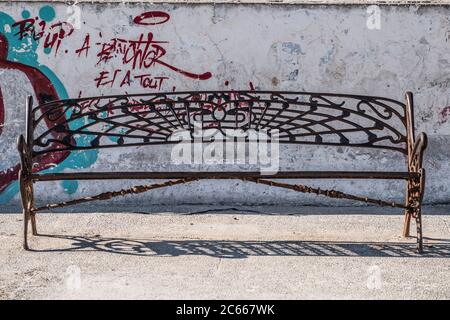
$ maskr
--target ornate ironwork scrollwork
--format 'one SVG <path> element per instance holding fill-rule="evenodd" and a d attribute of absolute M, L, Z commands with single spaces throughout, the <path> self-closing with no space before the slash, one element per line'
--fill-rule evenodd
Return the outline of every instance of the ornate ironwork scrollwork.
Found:
<path fill-rule="evenodd" d="M 145 145 L 171 143 L 170 137 L 177 130 L 193 131 L 197 128 L 205 129 L 216 128 L 226 134 L 226 129 L 255 130 L 279 130 L 279 142 L 306 144 L 343 145 L 395 150 L 406 154 L 406 133 L 405 104 L 394 100 L 378 97 L 322 93 L 253 91 L 207 91 L 203 92 L 183 92 L 95 97 L 63 100 L 45 104 L 32 109 L 35 115 L 33 148 L 33 156 L 48 152 L 122 146 Z M 59 119 L 58 125 L 50 126 L 43 119 Z"/>

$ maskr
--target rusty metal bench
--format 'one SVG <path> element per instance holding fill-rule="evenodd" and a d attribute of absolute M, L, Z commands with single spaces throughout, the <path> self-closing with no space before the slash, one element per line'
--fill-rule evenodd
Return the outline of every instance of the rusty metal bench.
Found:
<path fill-rule="evenodd" d="M 348 199 L 404 209 L 404 221 L 403 236 L 409 236 L 411 218 L 415 218 L 417 229 L 417 248 L 420 253 L 423 249 L 421 208 L 424 191 L 425 171 L 422 165 L 423 156 L 427 143 L 427 136 L 422 132 L 417 139 L 414 130 L 413 95 L 406 92 L 406 103 L 381 97 L 324 93 L 257 91 L 206 91 L 202 92 L 179 92 L 136 95 L 106 96 L 63 100 L 50 102 L 33 107 L 31 97 L 27 100 L 26 117 L 26 133 L 17 139 L 21 162 L 21 169 L 19 177 L 24 217 L 24 248 L 28 250 L 27 235 L 30 220 L 33 235 L 37 235 L 36 224 L 36 212 L 96 200 L 101 200 L 204 179 L 236 179 L 336 198 Z M 405 155 L 407 162 L 404 172 L 389 171 L 284 171 L 262 176 L 260 172 L 142 172 L 77 172 L 43 173 L 32 164 L 39 164 L 39 158 L 50 153 L 65 153 L 93 149 L 154 145 L 176 143 L 168 138 L 177 130 L 194 131 L 194 120 L 203 128 L 227 129 L 278 131 L 280 143 L 375 148 L 399 152 Z M 62 180 L 96 180 L 101 179 L 160 179 L 164 182 L 138 186 L 114 192 L 106 192 L 92 196 L 39 207 L 35 206 L 33 187 L 34 182 Z M 272 179 L 396 179 L 405 180 L 407 184 L 405 204 L 359 196 L 333 190 L 323 190 L 308 186 L 277 181 Z M 80 143 L 79 137 L 87 138 L 90 143 Z"/>

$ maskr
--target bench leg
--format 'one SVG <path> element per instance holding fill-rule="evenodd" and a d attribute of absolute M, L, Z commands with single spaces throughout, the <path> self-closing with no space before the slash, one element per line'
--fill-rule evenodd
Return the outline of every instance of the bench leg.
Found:
<path fill-rule="evenodd" d="M 417 231 L 417 249 L 419 253 L 423 253 L 423 236 L 422 215 L 422 204 L 425 188 L 425 169 L 421 167 L 420 172 L 421 174 L 418 186 L 419 190 L 417 199 L 418 203 L 417 207 L 415 210 L 415 215 Z"/>
<path fill-rule="evenodd" d="M 404 237 L 409 237 L 410 235 L 410 229 L 411 219 L 412 213 L 408 210 L 405 209 L 404 218 L 403 236 Z"/>
<path fill-rule="evenodd" d="M 413 214 L 413 211 L 409 209 L 405 209 L 404 212 L 404 220 L 403 233 L 403 237 L 409 237 L 410 233 L 410 230 L 411 218 Z M 405 206 L 407 207 L 411 206 L 412 202 L 411 182 L 409 181 L 408 181 L 406 194 L 405 199 Z"/>
<path fill-rule="evenodd" d="M 23 247 L 25 250 L 29 250 L 28 239 L 28 226 L 31 219 L 32 232 L 33 236 L 37 234 L 36 221 L 35 212 L 32 211 L 34 205 L 33 182 L 21 173 L 19 177 L 19 181 L 22 200 L 23 209 L 24 231 Z"/>
<path fill-rule="evenodd" d="M 23 219 L 24 223 L 23 232 L 24 232 L 23 237 L 23 247 L 25 250 L 29 250 L 28 241 L 28 227 L 30 215 L 30 213 L 27 209 L 23 209 Z"/>
<path fill-rule="evenodd" d="M 35 213 L 29 211 L 25 209 L 23 209 L 24 228 L 24 232 L 23 247 L 25 250 L 29 250 L 28 241 L 28 225 L 31 220 L 32 232 L 33 235 L 37 235 L 36 220 Z"/>
<path fill-rule="evenodd" d="M 423 251 L 423 236 L 422 223 L 422 219 L 421 208 L 419 207 L 416 211 L 416 215 L 415 220 L 416 218 L 417 237 L 417 249 L 418 253 L 422 253 Z"/>
<path fill-rule="evenodd" d="M 421 209 L 424 191 L 425 177 L 425 169 L 420 169 L 421 176 L 419 181 L 414 181 L 412 180 L 408 181 L 406 197 L 405 202 L 405 206 L 411 209 L 405 209 L 404 214 L 404 219 L 403 236 L 407 238 L 410 234 L 410 229 L 411 219 L 415 218 L 416 225 L 417 231 L 417 249 L 419 253 L 423 252 L 422 209 Z"/>
<path fill-rule="evenodd" d="M 37 235 L 38 235 L 37 231 L 36 222 L 36 216 L 35 212 L 31 212 L 30 217 L 32 229 L 32 235 L 36 236 Z"/>

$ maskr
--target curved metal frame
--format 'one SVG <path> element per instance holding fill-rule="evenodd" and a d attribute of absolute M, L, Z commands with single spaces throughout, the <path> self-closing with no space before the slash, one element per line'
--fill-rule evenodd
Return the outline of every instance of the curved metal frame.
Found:
<path fill-rule="evenodd" d="M 405 209 L 404 236 L 408 236 L 411 217 L 416 218 L 418 250 L 422 251 L 422 234 L 421 205 L 424 191 L 425 171 L 422 166 L 427 139 L 423 132 L 415 141 L 412 93 L 406 92 L 406 104 L 392 99 L 372 96 L 303 92 L 251 91 L 195 91 L 164 93 L 106 96 L 61 100 L 42 104 L 33 108 L 31 96 L 27 101 L 27 119 L 25 136 L 21 135 L 18 140 L 18 147 L 21 158 L 20 187 L 24 212 L 24 247 L 28 249 L 27 238 L 28 220 L 32 223 L 33 234 L 37 234 L 34 212 L 92 200 L 101 200 L 120 195 L 143 192 L 152 189 L 202 179 L 239 179 L 337 198 L 343 198 L 383 205 L 388 205 Z M 405 204 L 398 204 L 381 200 L 351 195 L 333 190 L 322 190 L 302 185 L 291 185 L 263 179 L 259 173 L 247 172 L 207 173 L 203 172 L 171 174 L 167 172 L 157 173 L 142 172 L 126 173 L 86 173 L 36 174 L 32 172 L 32 163 L 47 153 L 118 147 L 178 143 L 170 139 L 173 133 L 186 130 L 194 140 L 194 129 L 218 129 L 225 137 L 228 129 L 239 129 L 243 132 L 264 130 L 270 134 L 277 132 L 278 142 L 286 143 L 376 148 L 401 152 L 407 156 L 409 172 L 281 172 L 269 178 L 295 178 L 404 179 L 408 182 Z M 79 199 L 38 208 L 34 207 L 33 181 L 42 181 L 76 179 L 106 179 L 147 178 L 152 175 L 159 179 L 179 179 L 159 184 L 140 186 L 115 192 L 109 192 L 85 199 Z M 81 138 L 89 143 L 80 144 Z"/>
<path fill-rule="evenodd" d="M 62 100 L 42 105 L 35 108 L 32 115 L 34 129 L 46 124 L 48 128 L 33 140 L 33 156 L 56 151 L 69 151 L 128 146 L 175 143 L 170 141 L 172 133 L 182 130 L 192 131 L 199 128 L 220 130 L 226 137 L 226 129 L 241 129 L 244 133 L 252 130 L 279 131 L 278 141 L 285 143 L 324 145 L 344 145 L 388 149 L 407 153 L 406 145 L 407 141 L 405 105 L 394 100 L 378 97 L 322 93 L 245 91 L 207 91 L 197 92 L 160 93 L 156 94 L 111 96 Z M 91 142 L 85 145 L 76 144 L 75 135 Z M 364 133 L 365 139 L 358 141 L 354 137 L 360 133 Z M 59 124 L 54 126 L 48 126 L 48 119 Z"/>

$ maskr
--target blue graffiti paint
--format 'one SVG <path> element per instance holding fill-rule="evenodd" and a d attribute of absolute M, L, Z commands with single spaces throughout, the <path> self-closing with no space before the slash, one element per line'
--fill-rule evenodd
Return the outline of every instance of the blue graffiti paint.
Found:
<path fill-rule="evenodd" d="M 11 26 L 16 22 L 11 16 L 3 12 L 0 12 L 0 32 L 7 38 L 9 46 L 7 59 L 10 61 L 19 62 L 36 68 L 42 72 L 52 83 L 60 98 L 65 99 L 69 98 L 68 94 L 63 84 L 55 74 L 46 66 L 39 63 L 37 51 L 40 42 L 35 40 L 31 37 L 25 37 L 21 40 L 15 35 L 18 31 L 18 26 L 14 28 Z M 41 172 L 60 172 L 66 169 L 74 169 L 87 168 L 97 161 L 98 154 L 98 150 L 88 150 L 90 151 L 72 152 L 66 159 L 56 166 Z M 18 184 L 16 180 L 6 188 L 0 195 L 0 204 L 4 204 L 10 201 L 19 191 Z M 47 22 L 51 21 L 56 17 L 56 13 L 52 7 L 47 5 L 42 7 L 39 12 L 39 16 Z M 78 181 L 62 181 L 61 185 L 65 192 L 72 194 L 77 191 L 78 185 Z M 92 138 L 88 136 L 81 136 L 75 139 L 77 145 L 89 145 Z M 69 124 L 72 130 L 85 124 L 82 119 Z M 22 12 L 22 18 L 30 17 L 30 13 L 27 9 Z"/>
<path fill-rule="evenodd" d="M 39 11 L 39 17 L 45 21 L 48 22 L 50 22 L 55 18 L 56 14 L 54 8 L 48 5 L 41 7 L 41 9 Z"/>
<path fill-rule="evenodd" d="M 320 58 L 320 62 L 319 65 L 321 66 L 330 62 L 332 57 L 335 52 L 335 47 L 333 44 L 332 47 L 329 49 L 328 49 L 326 54 Z"/>
<path fill-rule="evenodd" d="M 282 49 L 283 51 L 288 53 L 291 54 L 299 55 L 300 54 L 305 55 L 305 54 L 302 50 L 300 44 L 291 42 L 285 42 L 283 43 L 282 44 Z"/>
<path fill-rule="evenodd" d="M 27 10 L 22 11 L 22 14 L 21 14 L 24 19 L 28 19 L 30 16 L 30 12 Z"/>
<path fill-rule="evenodd" d="M 42 7 L 39 11 L 39 17 L 43 20 L 47 22 L 50 22 L 55 18 L 56 14 L 53 8 L 52 7 L 47 5 L 47 6 Z M 43 49 L 43 51 L 45 54 L 49 54 L 51 53 L 52 47 L 47 47 Z"/>

